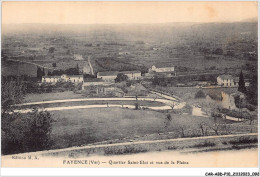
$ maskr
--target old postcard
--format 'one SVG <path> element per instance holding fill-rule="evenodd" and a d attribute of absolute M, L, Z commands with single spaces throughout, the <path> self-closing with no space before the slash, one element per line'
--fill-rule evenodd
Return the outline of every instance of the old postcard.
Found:
<path fill-rule="evenodd" d="M 2 2 L 1 79 L 1 143 L 2 167 L 214 167 L 258 167 L 258 161 L 258 2 L 107 2 L 24 2 Z"/>

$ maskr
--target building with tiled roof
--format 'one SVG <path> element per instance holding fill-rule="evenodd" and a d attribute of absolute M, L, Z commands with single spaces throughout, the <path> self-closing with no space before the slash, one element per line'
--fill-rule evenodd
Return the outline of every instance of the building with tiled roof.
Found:
<path fill-rule="evenodd" d="M 61 74 L 61 79 L 66 82 L 79 83 L 83 83 L 83 75 L 69 75 L 63 74 L 62 76 Z"/>
<path fill-rule="evenodd" d="M 131 80 L 140 80 L 141 78 L 141 72 L 139 71 L 123 71 L 125 72 L 120 72 L 126 75 L 127 77 L 128 75 L 128 79 Z"/>
<path fill-rule="evenodd" d="M 120 72 L 116 71 L 107 71 L 103 72 L 98 72 L 97 74 L 97 78 L 99 78 L 101 76 L 114 76 L 118 74 Z"/>
<path fill-rule="evenodd" d="M 150 69 L 150 71 L 161 73 L 159 72 L 174 72 L 174 68 L 173 64 L 169 63 L 157 63 L 159 64 L 154 64 Z"/>
<path fill-rule="evenodd" d="M 42 83 L 55 83 L 61 80 L 61 77 L 59 76 L 43 76 L 42 79 Z"/>
<path fill-rule="evenodd" d="M 139 71 L 120 71 L 122 72 L 116 71 L 107 71 L 105 72 L 98 72 L 97 74 L 97 78 L 99 78 L 106 81 L 114 81 L 119 73 L 122 73 L 126 75 L 127 77 L 128 75 L 128 79 L 131 80 L 139 80 L 141 77 L 141 72 Z"/>
<path fill-rule="evenodd" d="M 217 83 L 219 86 L 228 87 L 233 87 L 234 85 L 234 80 L 233 76 L 229 75 L 221 75 L 217 77 Z"/>
<path fill-rule="evenodd" d="M 217 77 L 217 82 L 219 86 L 226 87 L 238 87 L 239 85 L 239 77 L 234 77 L 231 75 L 221 75 Z M 244 79 L 245 85 L 246 87 L 249 86 L 250 82 L 250 79 Z"/>
<path fill-rule="evenodd" d="M 86 90 L 89 88 L 87 87 L 96 86 L 107 86 L 112 84 L 108 82 L 106 82 L 103 80 L 99 78 L 84 78 L 84 81 L 82 85 L 82 90 Z"/>
<path fill-rule="evenodd" d="M 42 82 L 45 83 L 55 83 L 60 81 L 61 82 L 66 82 L 79 83 L 83 83 L 83 75 L 68 75 L 64 74 L 60 76 L 43 76 L 42 78 Z"/>

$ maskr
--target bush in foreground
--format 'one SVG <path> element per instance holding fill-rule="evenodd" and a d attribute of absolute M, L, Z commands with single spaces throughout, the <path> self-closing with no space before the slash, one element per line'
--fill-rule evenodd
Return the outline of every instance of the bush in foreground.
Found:
<path fill-rule="evenodd" d="M 2 125 L 1 131 L 2 133 L 1 141 L 2 145 L 2 154 L 11 154 L 36 151 L 48 149 L 51 145 L 50 137 L 51 129 L 51 125 L 53 121 L 49 112 L 44 112 L 42 111 L 40 112 L 36 110 L 34 112 L 25 114 L 15 113 L 11 114 L 7 113 L 3 113 L 1 121 Z"/>

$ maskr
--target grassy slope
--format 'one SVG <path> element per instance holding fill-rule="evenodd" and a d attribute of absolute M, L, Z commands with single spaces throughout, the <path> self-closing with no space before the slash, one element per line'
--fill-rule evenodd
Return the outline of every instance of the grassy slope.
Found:
<path fill-rule="evenodd" d="M 55 100 L 70 99 L 79 98 L 86 98 L 80 94 L 76 94 L 72 91 L 67 91 L 65 92 L 48 93 L 36 94 L 27 94 L 24 99 L 24 100 L 22 101 L 26 103 L 31 102 L 46 101 Z"/>
<path fill-rule="evenodd" d="M 117 108 L 108 108 L 100 109 L 96 108 L 94 109 L 83 109 L 75 110 L 57 111 L 52 113 L 56 121 L 53 126 L 52 137 L 55 143 L 53 148 L 60 148 L 91 143 L 102 141 L 128 137 L 133 138 L 136 136 L 143 136 L 149 134 L 167 132 L 173 131 L 180 132 L 179 127 L 184 127 L 185 130 L 190 129 L 198 129 L 201 122 L 208 124 L 212 124 L 213 120 L 209 118 L 205 118 L 188 115 L 182 115 L 172 114 L 172 120 L 168 128 L 165 128 L 166 114 L 158 112 L 145 110 L 132 110 Z"/>

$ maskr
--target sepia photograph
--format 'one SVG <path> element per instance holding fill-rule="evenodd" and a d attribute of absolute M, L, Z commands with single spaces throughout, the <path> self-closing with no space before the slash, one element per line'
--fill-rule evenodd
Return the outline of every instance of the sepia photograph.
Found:
<path fill-rule="evenodd" d="M 96 167 L 166 167 L 170 168 L 205 167 L 258 167 L 258 1 L 189 2 L 171 1 L 93 1 L 89 2 L 63 1 L 16 1 L 3 1 L 2 5 L 1 58 L 1 167 L 79 167 L 83 168 Z M 259 172 L 250 173 L 246 176 L 258 176 Z M 209 170 L 206 176 L 217 176 Z M 231 173 L 226 175 L 240 176 L 241 174 Z"/>

